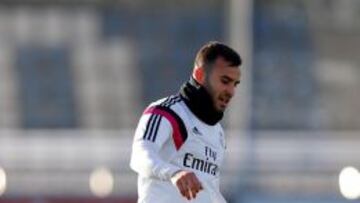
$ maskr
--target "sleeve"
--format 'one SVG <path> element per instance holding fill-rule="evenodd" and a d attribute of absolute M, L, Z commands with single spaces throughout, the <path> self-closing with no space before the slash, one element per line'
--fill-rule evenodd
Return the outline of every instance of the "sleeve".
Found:
<path fill-rule="evenodd" d="M 132 153 L 130 163 L 130 167 L 136 172 L 140 175 L 146 177 L 153 177 L 158 178 L 162 180 L 169 180 L 174 173 L 180 169 L 180 168 L 163 160 L 159 154 L 160 150 L 163 146 L 167 140 L 172 139 L 171 136 L 173 132 L 172 126 L 166 118 L 158 114 L 143 114 L 138 124 L 133 142 L 132 149 Z"/>

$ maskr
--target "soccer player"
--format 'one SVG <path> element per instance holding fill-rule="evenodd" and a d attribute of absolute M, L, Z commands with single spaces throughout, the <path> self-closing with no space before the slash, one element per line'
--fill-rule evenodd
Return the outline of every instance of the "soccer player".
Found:
<path fill-rule="evenodd" d="M 208 42 L 197 52 L 191 79 L 181 87 L 179 93 L 159 100 L 150 104 L 143 113 L 138 124 L 133 141 L 130 165 L 133 170 L 138 173 L 138 203 L 182 203 L 186 202 L 203 203 L 226 203 L 219 189 L 219 177 L 225 149 L 225 139 L 224 132 L 219 122 L 233 95 L 236 87 L 240 82 L 240 73 L 241 58 L 233 49 L 224 44 L 217 42 Z"/>

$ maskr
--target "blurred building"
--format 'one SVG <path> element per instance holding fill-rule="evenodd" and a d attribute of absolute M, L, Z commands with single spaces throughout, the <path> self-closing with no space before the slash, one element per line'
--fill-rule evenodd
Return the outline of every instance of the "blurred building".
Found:
<path fill-rule="evenodd" d="M 0 1 L 0 170 L 0 203 L 15 202 L 42 202 L 47 203 L 70 202 L 136 202 L 136 175 L 127 167 L 134 128 L 142 111 L 150 101 L 177 92 L 180 85 L 188 79 L 196 51 L 204 43 L 211 40 L 223 41 L 231 44 L 244 56 L 243 77 L 239 92 L 241 97 L 235 98 L 232 109 L 224 122 L 228 135 L 228 155 L 222 181 L 222 189 L 230 203 L 291 202 L 346 202 L 339 190 L 338 175 L 342 168 L 349 166 L 360 168 L 359 132 L 360 126 L 360 95 L 356 93 L 360 83 L 360 43 L 360 25 L 357 20 L 360 16 L 360 2 L 353 0 L 298 0 L 194 1 L 107 1 L 93 0 L 59 1 L 27 0 Z"/>
<path fill-rule="evenodd" d="M 136 195 L 136 177 L 128 167 L 129 152 L 134 128 L 142 111 L 150 101 L 177 92 L 180 85 L 188 79 L 192 66 L 192 60 L 199 46 L 209 40 L 224 39 L 224 3 L 220 1 L 201 1 L 197 2 L 185 1 L 176 6 L 172 3 L 161 1 L 148 2 L 144 1 L 0 1 L 0 95 L 0 169 L 4 169 L 6 176 L 6 187 L 0 201 L 37 202 L 79 201 L 134 202 Z M 100 167 L 108 169 L 112 186 L 107 199 L 96 198 L 97 194 L 91 186 L 91 173 Z"/>

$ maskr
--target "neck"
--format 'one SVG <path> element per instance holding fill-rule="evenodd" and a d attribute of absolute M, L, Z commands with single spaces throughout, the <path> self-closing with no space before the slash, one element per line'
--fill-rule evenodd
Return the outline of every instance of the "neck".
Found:
<path fill-rule="evenodd" d="M 215 109 L 214 106 L 212 99 L 210 95 L 206 89 L 197 82 L 194 78 L 190 78 L 190 80 L 183 85 L 180 90 L 180 94 L 188 107 L 197 118 L 209 125 L 214 125 L 219 122 L 222 118 L 223 116 L 223 112 L 220 112 Z"/>

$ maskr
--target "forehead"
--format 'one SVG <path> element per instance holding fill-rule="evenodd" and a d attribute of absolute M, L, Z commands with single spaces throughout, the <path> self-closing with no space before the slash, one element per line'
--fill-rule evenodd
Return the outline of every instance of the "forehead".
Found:
<path fill-rule="evenodd" d="M 226 76 L 234 80 L 239 80 L 241 75 L 241 72 L 239 67 L 230 66 L 230 62 L 225 61 L 223 58 L 218 58 L 213 65 L 212 74 L 213 74 L 220 77 L 222 76 Z"/>

